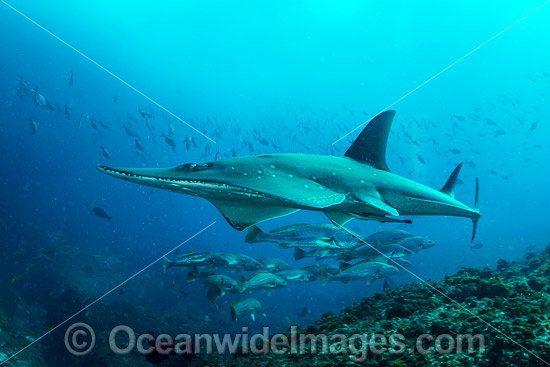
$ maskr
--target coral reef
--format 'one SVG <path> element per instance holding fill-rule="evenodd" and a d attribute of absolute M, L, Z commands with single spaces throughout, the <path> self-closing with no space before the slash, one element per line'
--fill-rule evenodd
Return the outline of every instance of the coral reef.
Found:
<path fill-rule="evenodd" d="M 550 274 L 550 246 L 539 255 L 529 254 L 525 261 L 514 263 L 500 260 L 496 269 L 465 268 L 439 282 L 416 283 L 397 289 L 390 289 L 354 304 L 337 314 L 328 313 L 312 325 L 297 332 L 317 335 L 321 333 L 330 337 L 336 334 L 345 334 L 348 338 L 355 334 L 381 334 L 388 337 L 394 334 L 404 335 L 403 343 L 408 347 L 404 353 L 392 354 L 388 352 L 376 355 L 370 351 L 371 346 L 376 347 L 374 341 L 367 338 L 368 347 L 365 360 L 359 362 L 350 357 L 359 355 L 348 348 L 337 353 L 311 353 L 311 343 L 306 344 L 305 353 L 264 354 L 260 355 L 242 354 L 231 357 L 213 356 L 206 361 L 209 365 L 239 366 L 243 365 L 252 366 L 335 366 L 359 364 L 370 366 L 406 367 L 425 366 L 474 366 L 483 367 L 506 366 L 531 367 L 549 365 L 544 361 L 550 361 L 550 286 L 547 281 Z M 457 335 L 483 335 L 486 349 L 479 348 L 479 344 L 473 343 L 473 349 L 468 354 L 468 346 L 464 338 L 461 352 L 439 353 L 421 353 L 415 348 L 417 339 L 421 334 L 429 334 L 435 338 L 439 335 L 448 334 L 458 343 Z M 423 341 L 422 348 L 435 347 L 434 342 Z M 444 337 L 439 345 L 446 349 L 450 344 Z M 285 334 L 289 340 L 292 336 L 290 331 Z M 356 352 L 360 346 L 356 343 Z"/>
<path fill-rule="evenodd" d="M 12 317 L 5 310 L 0 307 L 0 365 L 7 367 L 48 367 L 38 347 L 34 345 L 28 348 L 21 354 L 11 359 L 9 359 L 12 355 L 19 351 L 28 345 L 28 344 L 34 340 L 28 336 L 26 337 L 16 331 L 13 324 Z M 6 292 L 4 292 L 3 297 Z M 1 299 L 6 300 L 6 298 Z"/>

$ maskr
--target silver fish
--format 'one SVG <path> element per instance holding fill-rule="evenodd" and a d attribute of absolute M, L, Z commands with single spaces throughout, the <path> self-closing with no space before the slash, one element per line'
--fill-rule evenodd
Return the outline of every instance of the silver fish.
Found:
<path fill-rule="evenodd" d="M 401 230 L 388 230 L 373 234 L 369 236 L 365 239 L 368 244 L 377 245 L 382 245 L 396 242 L 400 240 L 405 238 L 415 236 L 408 232 Z"/>
<path fill-rule="evenodd" d="M 32 131 L 32 135 L 36 135 L 37 133 L 38 127 L 38 123 L 34 120 L 31 118 L 29 118 L 31 133 Z"/>
<path fill-rule="evenodd" d="M 231 253 L 215 253 L 227 262 L 227 264 L 223 266 L 225 269 L 244 270 L 250 271 L 263 269 L 263 264 L 249 256 L 243 254 Z"/>
<path fill-rule="evenodd" d="M 398 272 L 398 268 L 392 265 L 380 262 L 363 261 L 346 267 L 342 267 L 342 270 L 336 274 L 332 275 L 324 273 L 321 274 L 321 281 L 324 286 L 331 281 L 340 281 L 346 283 L 352 281 L 365 279 L 371 282 L 379 278 L 383 278 L 388 277 Z"/>
<path fill-rule="evenodd" d="M 259 262 L 263 265 L 263 269 L 266 271 L 271 272 L 276 272 L 287 269 L 291 269 L 292 267 L 288 264 L 282 260 L 274 258 L 262 258 L 257 260 Z"/>
<path fill-rule="evenodd" d="M 435 246 L 434 242 L 427 238 L 418 236 L 415 236 L 407 238 L 401 240 L 396 243 L 398 245 L 406 248 L 415 253 L 422 250 Z"/>
<path fill-rule="evenodd" d="M 263 309 L 263 305 L 257 300 L 249 297 L 250 298 L 246 298 L 234 301 L 230 303 L 231 311 L 231 318 L 234 323 L 240 316 L 245 315 L 250 315 L 253 321 L 255 321 L 255 314 Z"/>
<path fill-rule="evenodd" d="M 275 274 L 284 279 L 288 282 L 288 281 L 297 282 L 311 282 L 317 280 L 317 276 L 306 270 L 300 269 L 288 269 L 275 273 Z"/>
<path fill-rule="evenodd" d="M 261 272 L 254 275 L 249 279 L 245 283 L 247 289 L 258 289 L 271 290 L 281 288 L 287 285 L 287 283 L 284 279 L 277 275 L 272 273 L 266 272 Z"/>
<path fill-rule="evenodd" d="M 248 233 L 245 239 L 246 243 L 269 242 L 277 243 L 281 248 L 298 247 L 331 248 L 353 248 L 365 243 L 361 237 L 339 227 L 331 224 L 295 224 L 278 228 L 269 232 L 264 232 L 258 227 L 254 225 L 249 228 Z"/>
<path fill-rule="evenodd" d="M 197 266 L 214 267 L 218 267 L 226 265 L 227 261 L 215 253 L 211 252 L 193 252 L 195 253 L 190 253 L 180 256 L 172 261 L 165 257 L 164 260 L 164 269 L 165 273 L 169 268 L 176 266 L 183 267 Z"/>

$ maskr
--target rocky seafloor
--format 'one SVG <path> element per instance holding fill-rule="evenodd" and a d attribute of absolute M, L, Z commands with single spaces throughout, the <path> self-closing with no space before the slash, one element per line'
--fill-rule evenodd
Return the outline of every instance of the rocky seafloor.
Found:
<path fill-rule="evenodd" d="M 491 366 L 550 366 L 550 247 L 539 254 L 529 254 L 525 260 L 520 262 L 499 261 L 496 269 L 463 268 L 457 274 L 445 277 L 442 281 L 419 282 L 396 289 L 389 289 L 354 304 L 336 314 L 328 313 L 307 328 L 298 329 L 297 333 L 317 335 L 325 334 L 329 340 L 336 335 L 336 339 L 328 342 L 333 348 L 322 354 L 318 343 L 318 353 L 311 353 L 311 343 L 305 343 L 304 353 L 285 352 L 261 354 L 201 355 L 190 361 L 177 356 L 161 362 L 160 366 L 206 365 L 221 366 L 332 366 L 351 365 L 382 366 Z M 87 366 L 152 366 L 141 355 L 116 356 L 106 348 L 94 351 L 92 355 L 82 358 L 72 357 L 63 350 L 62 335 L 50 335 L 5 363 L 4 366 L 56 367 L 60 365 Z M 0 365 L 8 357 L 28 344 L 31 338 L 14 326 L 13 318 L 17 297 L 4 287 L 0 292 Z M 446 334 L 455 340 L 458 335 L 482 335 L 485 343 L 484 349 L 480 348 L 479 339 L 473 342 L 469 351 L 465 342 L 461 353 L 452 347 L 450 339 L 442 338 L 440 343 L 425 341 L 418 345 L 424 350 L 436 346 L 450 353 L 421 353 L 416 346 L 417 337 L 427 334 L 435 337 Z M 85 317 L 90 318 L 113 317 L 140 318 L 144 327 L 159 320 L 150 320 L 138 310 L 128 305 L 97 304 L 104 310 Z M 337 347 L 343 336 L 349 338 L 355 335 L 366 335 L 366 339 L 355 338 L 354 349 Z M 388 336 L 402 334 L 403 353 L 390 353 L 397 350 Z M 55 302 L 61 305 L 73 300 L 75 308 L 81 305 L 81 295 L 76 293 Z M 47 316 L 53 322 L 64 317 L 62 313 L 71 311 L 68 306 L 65 310 L 52 309 Z M 381 338 L 370 340 L 371 334 L 379 334 L 389 338 L 384 342 Z M 289 330 L 285 335 L 290 341 L 292 334 Z M 95 319 L 96 323 L 110 321 Z M 382 353 L 372 352 L 386 348 Z M 355 359 L 363 355 L 365 360 Z"/>
<path fill-rule="evenodd" d="M 443 281 L 411 284 L 398 289 L 389 289 L 350 306 L 337 314 L 327 313 L 312 325 L 297 332 L 316 335 L 323 333 L 330 337 L 336 334 L 345 334 L 348 338 L 355 334 L 380 334 L 388 337 L 386 345 L 378 338 L 379 347 L 368 343 L 366 359 L 362 361 L 352 358 L 362 356 L 360 342 L 356 344 L 355 354 L 348 348 L 336 348 L 325 353 L 312 354 L 307 343 L 304 354 L 287 352 L 282 354 L 238 355 L 229 358 L 216 356 L 207 360 L 208 365 L 225 366 L 333 366 L 352 365 L 408 367 L 425 366 L 475 366 L 479 367 L 514 366 L 550 366 L 550 246 L 539 254 L 529 254 L 523 262 L 511 262 L 500 260 L 496 269 L 463 268 L 456 275 L 446 276 Z M 456 340 L 458 335 L 484 335 L 485 348 L 482 352 L 475 341 L 470 354 L 465 344 L 460 354 L 450 349 L 450 353 L 420 353 L 414 348 L 418 335 L 429 334 L 435 338 L 446 333 Z M 393 333 L 404 335 L 403 343 L 407 346 L 406 353 L 390 354 L 390 337 Z M 441 345 L 443 350 L 449 349 L 449 340 L 443 337 Z M 389 349 L 384 353 L 371 353 L 371 345 L 376 351 L 385 346 Z M 435 344 L 424 342 L 423 350 Z M 291 332 L 286 332 L 286 338 L 291 339 Z"/>

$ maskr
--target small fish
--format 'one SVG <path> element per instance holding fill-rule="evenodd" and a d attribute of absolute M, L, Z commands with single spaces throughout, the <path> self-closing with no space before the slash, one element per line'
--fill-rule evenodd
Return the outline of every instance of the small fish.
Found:
<path fill-rule="evenodd" d="M 487 124 L 487 125 L 498 126 L 497 123 L 492 120 L 488 118 L 486 118 L 485 120 Z"/>
<path fill-rule="evenodd" d="M 363 244 L 361 237 L 353 234 L 348 230 L 344 230 L 331 224 L 308 224 L 300 223 L 277 228 L 269 232 L 265 232 L 255 225 L 249 227 L 248 233 L 245 239 L 246 243 L 267 242 L 277 243 L 281 248 L 300 247 L 327 248 L 353 248 Z"/>
<path fill-rule="evenodd" d="M 38 87 L 31 91 L 35 93 L 35 103 L 42 107 L 47 107 L 48 103 L 46 99 L 43 95 L 38 92 Z"/>
<path fill-rule="evenodd" d="M 287 285 L 287 281 L 275 274 L 267 272 L 261 272 L 254 275 L 250 278 L 244 283 L 246 285 L 245 289 L 258 289 L 271 290 L 281 288 Z"/>
<path fill-rule="evenodd" d="M 143 152 L 144 149 L 142 145 L 138 139 L 135 139 L 135 145 L 137 150 L 141 152 Z"/>
<path fill-rule="evenodd" d="M 305 251 L 297 247 L 294 250 L 294 259 L 297 261 L 309 257 L 318 259 L 339 258 L 341 255 L 343 249 L 335 248 L 315 248 L 310 251 Z"/>
<path fill-rule="evenodd" d="M 69 87 L 70 86 L 74 85 L 73 84 L 73 80 L 74 74 L 72 70 L 70 73 Z"/>
<path fill-rule="evenodd" d="M 81 125 L 82 125 L 82 121 L 84 114 L 85 113 L 82 113 L 78 121 L 77 128 L 77 132 L 80 131 Z"/>
<path fill-rule="evenodd" d="M 93 115 L 90 121 L 91 127 L 98 132 L 99 132 L 99 129 L 96 123 L 95 122 L 94 116 Z"/>
<path fill-rule="evenodd" d="M 314 281 L 318 279 L 315 275 L 306 270 L 300 269 L 289 269 L 274 273 L 284 279 L 288 282 L 288 281 L 297 282 L 310 282 Z"/>
<path fill-rule="evenodd" d="M 395 244 L 403 247 L 415 253 L 428 248 L 435 246 L 435 243 L 431 240 L 427 238 L 418 236 L 413 236 L 401 240 L 396 243 Z"/>
<path fill-rule="evenodd" d="M 93 210 L 93 212 L 97 217 L 109 220 L 113 217 L 107 214 L 105 210 L 99 207 L 94 207 Z"/>
<path fill-rule="evenodd" d="M 255 321 L 255 314 L 263 309 L 263 305 L 257 300 L 253 298 L 245 298 L 243 299 L 237 300 L 230 303 L 231 311 L 231 317 L 233 322 L 236 322 L 239 317 L 243 315 L 250 315 L 253 321 Z"/>
<path fill-rule="evenodd" d="M 422 164 L 425 164 L 425 161 L 423 157 L 418 153 L 416 153 L 418 161 Z"/>
<path fill-rule="evenodd" d="M 127 135 L 131 137 L 135 137 L 136 135 L 134 131 L 129 127 L 125 125 L 122 126 L 122 127 L 125 131 Z"/>
<path fill-rule="evenodd" d="M 143 109 L 139 108 L 138 109 L 138 110 L 140 114 L 143 118 L 148 119 L 152 118 L 152 114 L 149 112 Z"/>
<path fill-rule="evenodd" d="M 111 127 L 107 124 L 102 121 L 98 121 L 98 122 L 101 126 L 103 129 L 107 130 L 111 130 Z"/>
<path fill-rule="evenodd" d="M 23 328 L 22 330 L 23 332 L 32 336 L 36 335 L 34 334 L 36 333 L 32 330 L 27 328 Z"/>
<path fill-rule="evenodd" d="M 367 280 L 371 282 L 379 278 L 385 278 L 393 275 L 399 271 L 395 266 L 380 262 L 362 261 L 361 262 L 351 265 L 345 263 L 341 264 L 341 271 L 334 275 L 332 275 L 321 273 L 321 283 L 324 285 L 331 281 L 340 281 L 345 283 L 357 280 Z"/>
<path fill-rule="evenodd" d="M 56 107 L 51 103 L 48 101 L 47 100 L 47 104 L 46 106 L 47 110 L 51 112 L 55 111 Z"/>
<path fill-rule="evenodd" d="M 110 159 L 111 157 L 110 153 L 106 148 L 102 146 L 101 148 L 102 150 L 102 154 L 105 159 Z"/>
<path fill-rule="evenodd" d="M 217 267 L 221 267 L 227 265 L 227 261 L 215 253 L 206 251 L 207 252 L 191 252 L 187 254 L 180 256 L 174 260 L 170 260 L 165 257 L 163 267 L 165 272 L 172 267 L 189 267 L 194 266 Z"/>
<path fill-rule="evenodd" d="M 259 270 L 263 268 L 263 264 L 259 262 L 251 257 L 243 254 L 233 253 L 215 253 L 223 259 L 226 263 L 222 268 L 228 269 L 239 270 L 243 270 L 250 271 Z"/>
<path fill-rule="evenodd" d="M 257 260 L 259 262 L 263 265 L 263 270 L 270 272 L 276 272 L 281 271 L 287 269 L 291 269 L 292 267 L 288 264 L 282 260 L 274 258 L 262 258 Z"/>
<path fill-rule="evenodd" d="M 250 151 L 252 154 L 254 151 L 254 147 L 250 141 L 251 140 L 247 140 L 247 144 Z M 296 133 L 295 135 L 297 135 Z M 207 146 L 209 146 L 208 144 Z"/>
<path fill-rule="evenodd" d="M 37 134 L 38 127 L 38 123 L 34 120 L 31 118 L 27 119 L 30 121 L 30 128 L 33 136 Z"/>
<path fill-rule="evenodd" d="M 453 153 L 454 154 L 460 154 L 463 152 L 460 150 L 455 148 L 451 148 L 450 150 L 449 148 L 449 152 Z"/>
<path fill-rule="evenodd" d="M 117 103 L 118 99 L 116 95 L 115 95 L 113 99 L 113 103 Z"/>
<path fill-rule="evenodd" d="M 32 89 L 28 83 L 21 78 L 20 78 L 17 80 L 19 84 L 17 88 L 17 93 L 19 98 L 23 98 L 25 96 L 29 97 L 31 94 L 32 93 Z"/>
<path fill-rule="evenodd" d="M 342 253 L 341 258 L 347 261 L 357 258 L 368 259 L 376 259 L 381 257 L 390 258 L 398 258 L 410 255 L 414 252 L 410 249 L 405 247 L 397 244 L 387 244 L 380 246 L 365 246 L 358 250 L 354 251 L 349 251 Z"/>
<path fill-rule="evenodd" d="M 403 258 L 392 258 L 390 259 L 385 259 L 387 260 L 385 262 L 389 263 L 391 265 L 396 265 L 399 269 L 411 267 L 412 263 Z"/>
<path fill-rule="evenodd" d="M 244 277 L 242 277 L 240 282 L 235 281 L 234 279 L 226 275 L 221 275 L 208 272 L 198 272 L 197 268 L 196 266 L 192 266 L 186 277 L 189 282 L 197 281 L 209 287 L 207 297 L 212 303 L 216 303 L 218 299 L 227 293 L 227 292 L 236 294 L 241 293 L 245 290 L 245 284 Z"/>
<path fill-rule="evenodd" d="M 298 317 L 300 318 L 304 318 L 308 316 L 311 312 L 310 308 L 306 306 L 298 313 Z"/>
<path fill-rule="evenodd" d="M 472 247 L 470 248 L 475 250 L 483 248 L 483 244 L 478 242 L 478 243 L 475 244 L 471 246 Z"/>
<path fill-rule="evenodd" d="M 378 232 L 367 237 L 365 241 L 369 244 L 377 246 L 380 246 L 388 244 L 392 244 L 406 238 L 413 237 L 414 235 L 408 232 L 401 230 L 388 230 L 384 231 Z"/>
<path fill-rule="evenodd" d="M 146 124 L 146 127 L 149 127 L 149 119 L 152 118 L 152 114 L 144 109 L 138 108 L 138 110 L 140 114 L 145 120 Z"/>
<path fill-rule="evenodd" d="M 175 135 L 175 130 L 172 124 L 170 123 L 168 123 L 169 131 L 168 135 Z"/>
<path fill-rule="evenodd" d="M 64 112 L 67 119 L 67 120 L 71 120 L 71 115 L 68 108 L 67 103 L 65 103 L 64 108 Z"/>
<path fill-rule="evenodd" d="M 306 270 L 308 271 L 316 276 L 320 276 L 321 272 L 323 271 L 327 273 L 332 275 L 337 273 L 340 269 L 336 266 L 331 264 L 317 264 L 313 265 L 307 266 L 301 269 Z"/>
<path fill-rule="evenodd" d="M 175 153 L 176 144 L 175 141 L 168 136 L 164 134 L 162 136 L 164 139 L 167 145 L 169 145 Z"/>
<path fill-rule="evenodd" d="M 531 125 L 530 130 L 531 132 L 535 131 L 538 125 L 538 120 L 536 121 Z"/>

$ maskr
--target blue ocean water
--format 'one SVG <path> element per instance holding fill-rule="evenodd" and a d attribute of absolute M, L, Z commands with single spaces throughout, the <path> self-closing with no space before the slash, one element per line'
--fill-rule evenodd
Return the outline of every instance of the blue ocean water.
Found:
<path fill-rule="evenodd" d="M 211 223 L 217 223 L 182 246 L 179 250 L 240 252 L 254 257 L 278 257 L 297 267 L 315 263 L 308 260 L 294 261 L 291 250 L 280 250 L 273 244 L 245 244 L 245 232 L 235 231 L 212 205 L 203 199 L 148 188 L 113 179 L 95 170 L 97 164 L 137 167 L 168 167 L 190 162 L 200 162 L 238 155 L 293 152 L 342 155 L 360 130 L 334 142 L 386 108 L 397 110 L 388 145 L 388 164 L 393 172 L 435 188 L 441 187 L 457 163 L 465 162 L 455 195 L 459 200 L 473 206 L 475 177 L 481 180 L 481 213 L 475 250 L 470 243 L 471 222 L 464 218 L 416 217 L 411 225 L 352 220 L 347 226 L 365 236 L 384 229 L 402 229 L 433 239 L 437 246 L 410 257 L 412 274 L 402 271 L 392 279 L 397 284 L 440 278 L 465 266 L 494 266 L 498 259 L 516 260 L 546 245 L 550 234 L 546 221 L 549 118 L 548 101 L 550 83 L 549 10 L 546 6 L 515 23 L 542 3 L 534 1 L 479 4 L 473 1 L 461 3 L 403 2 L 380 3 L 327 1 L 214 3 L 179 1 L 149 2 L 27 2 L 14 0 L 0 3 L 0 133 L 0 148 L 3 159 L 0 215 L 4 281 L 27 294 L 48 288 L 47 280 L 33 270 L 48 244 L 58 245 L 55 264 L 68 283 L 96 298 L 126 280 Z M 159 261 L 126 283 L 121 291 L 109 296 L 150 308 L 161 314 L 165 310 L 190 314 L 227 332 L 243 325 L 230 322 L 229 302 L 237 297 L 228 294 L 215 305 L 206 300 L 206 289 L 197 283 L 186 283 L 184 270 L 164 273 Z M 372 283 L 292 284 L 271 294 L 255 294 L 265 307 L 260 323 L 285 330 L 290 324 L 308 324 L 327 311 L 334 312 L 382 289 L 382 280 Z M 289 224 L 329 222 L 322 213 L 300 212 L 259 225 L 266 230 Z M 37 104 L 33 95 L 20 92 L 22 79 L 54 105 L 53 112 Z M 161 136 L 169 133 L 169 123 L 174 127 L 175 150 Z M 98 218 L 91 209 L 101 206 L 113 219 Z M 296 316 L 306 305 L 313 311 L 306 319 Z M 148 126 L 139 112 L 140 108 L 152 113 Z M 38 122 L 36 134 L 31 133 L 29 117 Z M 129 137 L 123 126 L 130 126 L 136 137 Z M 42 292 L 40 300 L 47 304 L 48 292 Z M 137 152 L 135 138 L 145 149 Z"/>

